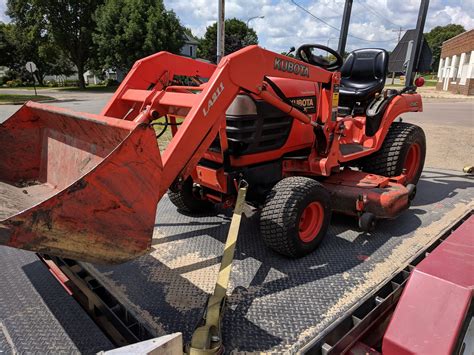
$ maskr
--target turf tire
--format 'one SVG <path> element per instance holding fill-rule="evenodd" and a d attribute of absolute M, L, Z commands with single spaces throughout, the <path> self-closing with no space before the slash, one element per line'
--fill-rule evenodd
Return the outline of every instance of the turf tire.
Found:
<path fill-rule="evenodd" d="M 308 254 L 315 250 L 325 237 L 329 226 L 331 217 L 330 194 L 320 183 L 312 179 L 305 177 L 289 177 L 278 182 L 268 194 L 261 213 L 260 224 L 260 229 L 263 240 L 267 246 L 278 253 L 288 257 L 297 258 Z M 300 222 L 304 209 L 314 202 L 319 202 L 322 207 L 322 223 L 318 233 L 311 241 L 307 242 L 303 241 L 300 237 Z"/>
<path fill-rule="evenodd" d="M 200 199 L 194 194 L 193 189 L 193 182 L 190 178 L 186 180 L 181 189 L 175 191 L 169 190 L 168 193 L 169 198 L 173 204 L 177 207 L 178 211 L 187 213 L 192 214 L 197 214 L 204 213 L 208 212 L 212 210 L 214 206 L 210 201 Z"/>
<path fill-rule="evenodd" d="M 411 145 L 415 144 L 419 144 L 419 164 L 411 179 L 406 183 L 416 184 L 420 177 L 423 169 L 426 153 L 426 139 L 423 130 L 419 127 L 410 123 L 400 122 L 393 122 L 381 147 L 377 152 L 361 160 L 359 167 L 366 172 L 389 177 L 393 177 L 402 174 Z"/>

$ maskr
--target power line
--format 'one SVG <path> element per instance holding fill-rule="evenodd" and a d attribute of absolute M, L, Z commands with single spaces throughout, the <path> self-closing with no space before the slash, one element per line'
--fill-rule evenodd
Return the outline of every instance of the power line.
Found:
<path fill-rule="evenodd" d="M 339 29 L 333 26 L 324 20 L 318 17 L 313 14 L 308 10 L 299 4 L 294 1 L 295 0 L 290 0 L 292 3 L 302 10 L 307 13 L 314 18 L 325 24 L 330 27 L 338 31 L 340 31 Z"/>
<path fill-rule="evenodd" d="M 302 6 L 295 1 L 294 0 L 290 0 L 293 4 L 314 18 L 323 23 L 329 27 L 336 30 L 336 31 L 340 32 L 340 29 L 330 24 L 324 20 L 318 17 Z M 357 39 L 368 42 L 391 42 L 395 40 L 396 39 L 386 40 L 371 40 L 358 37 L 354 35 L 348 34 L 348 36 Z"/>
<path fill-rule="evenodd" d="M 394 23 L 384 16 L 380 14 L 380 13 L 373 9 L 369 6 L 365 6 L 367 5 L 360 0 L 357 0 L 358 3 L 366 9 L 370 11 L 377 16 L 385 21 L 389 22 L 390 23 L 396 27 L 398 27 L 400 26 Z"/>

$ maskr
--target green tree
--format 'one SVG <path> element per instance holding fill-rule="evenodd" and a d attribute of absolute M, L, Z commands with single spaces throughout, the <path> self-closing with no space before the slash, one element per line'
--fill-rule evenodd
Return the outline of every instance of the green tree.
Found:
<path fill-rule="evenodd" d="M 184 43 L 184 30 L 174 12 L 166 10 L 162 0 L 106 0 L 104 4 L 96 11 L 97 28 L 93 38 L 98 50 L 98 65 L 103 68 L 115 68 L 119 71 L 124 72 L 128 71 L 136 60 L 161 51 L 168 51 L 178 54 Z"/>
<path fill-rule="evenodd" d="M 94 19 L 94 14 L 99 5 L 103 4 L 103 0 L 63 0 L 59 1 L 55 0 L 33 0 L 37 1 L 39 8 L 42 13 L 47 24 L 47 31 L 52 34 L 53 39 L 55 43 L 67 56 L 75 65 L 77 70 L 79 86 L 81 88 L 85 88 L 84 74 L 89 60 L 94 52 L 93 47 L 92 34 L 96 26 Z"/>
<path fill-rule="evenodd" d="M 74 73 L 73 64 L 68 60 L 57 46 L 49 38 L 39 38 L 34 35 L 34 32 L 25 33 L 24 29 L 13 24 L 8 24 L 3 28 L 4 42 L 9 49 L 6 56 L 2 56 L 1 63 L 10 69 L 12 76 L 20 79 L 25 82 L 32 82 L 32 75 L 26 71 L 25 64 L 29 61 L 33 61 L 37 66 L 37 70 L 33 74 L 39 85 L 44 85 L 44 77 L 47 75 L 70 75 Z"/>
<path fill-rule="evenodd" d="M 0 22 L 0 54 L 1 52 L 0 61 L 0 66 L 5 66 L 9 67 L 15 59 L 15 49 L 9 38 L 8 34 L 10 31 L 11 24 L 5 24 Z"/>
<path fill-rule="evenodd" d="M 258 38 L 256 32 L 251 28 L 246 25 L 246 23 L 234 18 L 225 20 L 225 55 L 232 53 L 249 45 L 258 44 Z M 211 61 L 212 62 L 216 62 L 217 57 L 216 53 L 217 49 L 217 22 L 207 28 L 205 35 L 200 41 L 198 48 L 198 56 Z"/>
<path fill-rule="evenodd" d="M 86 0 L 82 1 L 68 0 L 8 0 L 7 7 L 7 14 L 11 17 L 15 27 L 11 32 L 10 39 L 14 44 L 18 55 L 17 62 L 23 64 L 29 60 L 34 61 L 38 66 L 37 78 L 41 82 L 40 78 L 47 74 L 63 74 L 67 75 L 71 73 L 71 62 L 76 66 L 80 88 L 85 88 L 84 75 L 85 67 L 91 53 L 92 41 L 91 34 L 95 26 L 93 20 L 93 14 L 101 0 Z"/>
<path fill-rule="evenodd" d="M 429 32 L 424 34 L 427 41 L 432 51 L 433 57 L 433 61 L 432 68 L 436 70 L 438 68 L 440 59 L 441 51 L 441 47 L 443 42 L 466 31 L 462 25 L 455 24 L 449 24 L 445 26 L 439 26 L 435 27 Z"/>

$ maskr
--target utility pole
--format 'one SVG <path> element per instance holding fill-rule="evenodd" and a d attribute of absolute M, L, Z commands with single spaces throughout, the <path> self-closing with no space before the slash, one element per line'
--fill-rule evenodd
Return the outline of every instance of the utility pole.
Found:
<path fill-rule="evenodd" d="M 354 0 L 346 0 L 343 15 L 340 34 L 338 46 L 338 53 L 343 57 L 344 57 L 345 47 L 346 47 L 347 37 L 349 26 L 353 1 Z"/>
<path fill-rule="evenodd" d="M 395 29 L 391 31 L 394 32 L 398 32 L 398 42 L 400 41 L 402 32 L 407 30 L 403 29 L 400 25 L 399 29 L 395 30 Z"/>
<path fill-rule="evenodd" d="M 398 32 L 398 38 L 397 45 L 400 41 L 402 32 L 407 30 L 404 29 L 400 26 L 398 30 L 392 30 L 392 32 Z M 392 83 L 390 84 L 394 85 L 395 73 L 394 71 L 392 74 Z"/>
<path fill-rule="evenodd" d="M 225 54 L 225 0 L 218 0 L 218 10 L 217 33 L 217 62 L 218 64 Z"/>

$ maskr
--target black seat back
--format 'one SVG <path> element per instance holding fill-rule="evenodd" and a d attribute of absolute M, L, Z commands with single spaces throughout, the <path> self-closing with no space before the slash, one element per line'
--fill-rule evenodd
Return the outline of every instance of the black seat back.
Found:
<path fill-rule="evenodd" d="M 386 77 L 388 70 L 388 53 L 383 49 L 358 49 L 349 54 L 341 68 L 341 82 L 340 97 L 342 106 L 352 106 L 356 102 L 366 103 L 372 99 L 377 92 L 381 92 L 384 88 Z"/>

